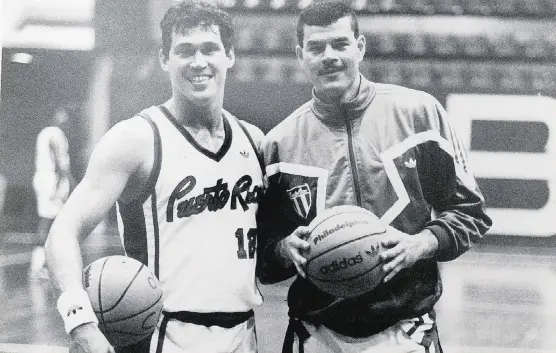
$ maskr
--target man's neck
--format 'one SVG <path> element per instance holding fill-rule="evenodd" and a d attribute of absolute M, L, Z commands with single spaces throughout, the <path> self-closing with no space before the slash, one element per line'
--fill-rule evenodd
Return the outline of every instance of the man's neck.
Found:
<path fill-rule="evenodd" d="M 174 98 L 163 104 L 167 107 L 177 120 L 189 133 L 198 144 L 204 148 L 216 154 L 222 147 L 226 137 L 224 122 L 224 118 L 222 114 L 222 105 L 208 106 L 198 106 L 194 105 L 189 102 L 183 102 L 179 105 Z"/>
<path fill-rule="evenodd" d="M 222 104 L 215 104 L 203 105 L 201 106 L 192 104 L 188 101 L 182 101 L 174 97 L 167 102 L 169 109 L 178 121 L 183 126 L 195 129 L 206 129 L 210 131 L 222 130 Z"/>
<path fill-rule="evenodd" d="M 357 95 L 359 91 L 359 85 L 360 87 L 361 78 L 359 74 L 356 77 L 345 90 L 336 94 L 328 94 L 325 92 L 319 92 L 315 90 L 315 95 L 322 101 L 329 104 L 341 104 L 353 100 Z"/>

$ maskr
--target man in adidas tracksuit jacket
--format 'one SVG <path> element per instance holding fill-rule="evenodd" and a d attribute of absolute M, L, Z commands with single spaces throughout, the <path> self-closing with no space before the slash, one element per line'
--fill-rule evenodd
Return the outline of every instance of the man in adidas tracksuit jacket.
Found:
<path fill-rule="evenodd" d="M 290 288 L 288 296 L 290 323 L 284 344 L 284 351 L 315 353 L 340 352 L 441 352 L 433 308 L 442 291 L 437 262 L 453 260 L 468 250 L 491 227 L 491 220 L 485 213 L 484 199 L 468 166 L 465 151 L 448 122 L 445 111 L 436 99 L 426 93 L 397 86 L 370 82 L 358 72 L 365 52 L 365 38 L 359 34 L 357 20 L 351 8 L 339 2 L 316 2 L 302 11 L 298 23 L 297 56 L 314 85 L 313 97 L 267 134 L 263 147 L 269 185 L 259 211 L 259 275 L 263 283 L 273 283 L 300 274 Z M 377 289 L 358 297 L 349 299 L 336 298 L 319 290 L 304 277 L 302 250 L 308 247 L 306 225 L 323 210 L 338 205 L 358 205 L 371 211 L 392 227 L 383 245 L 389 249 L 383 253 L 385 280 Z"/>

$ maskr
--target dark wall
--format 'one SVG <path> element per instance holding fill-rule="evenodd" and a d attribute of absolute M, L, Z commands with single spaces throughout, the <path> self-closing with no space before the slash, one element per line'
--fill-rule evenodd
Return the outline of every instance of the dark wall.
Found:
<path fill-rule="evenodd" d="M 82 125 L 83 113 L 82 108 L 86 99 L 92 59 L 88 53 L 45 50 L 26 51 L 33 55 L 33 60 L 28 64 L 12 62 L 11 57 L 16 49 L 3 49 L 2 62 L 0 120 L 0 173 L 5 176 L 10 184 L 29 185 L 33 174 L 35 141 L 37 135 L 41 129 L 51 124 L 51 120 L 57 108 L 63 105 L 72 104 L 75 108 L 69 112 L 72 120 L 67 134 L 77 169 L 79 152 L 82 147 L 83 135 Z"/>
<path fill-rule="evenodd" d="M 2 52 L 1 100 L 0 109 L 0 173 L 7 179 L 8 185 L 5 203 L 4 215 L 0 217 L 0 234 L 3 230 L 22 231 L 34 231 L 36 219 L 35 200 L 32 184 L 34 169 L 35 148 L 36 138 L 41 129 L 51 124 L 52 118 L 58 107 L 70 105 L 68 110 L 71 120 L 66 131 L 70 148 L 70 156 L 72 163 L 72 170 L 77 177 L 81 175 L 85 161 L 81 160 L 84 137 L 84 118 L 83 109 L 86 99 L 92 58 L 89 54 L 65 51 L 39 50 L 25 50 L 33 56 L 32 62 L 25 64 L 13 62 L 10 58 L 17 50 L 4 48 Z"/>
<path fill-rule="evenodd" d="M 238 82 L 237 79 L 232 78 L 227 82 L 225 101 L 225 108 L 231 112 L 239 118 L 255 124 L 266 133 L 280 121 L 286 117 L 311 97 L 309 84 L 297 84 L 291 83 L 286 85 L 266 82 L 256 83 L 252 83 Z"/>

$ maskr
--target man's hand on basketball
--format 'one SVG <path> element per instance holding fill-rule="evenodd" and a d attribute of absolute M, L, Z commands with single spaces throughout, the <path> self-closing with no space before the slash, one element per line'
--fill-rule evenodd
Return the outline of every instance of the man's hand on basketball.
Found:
<path fill-rule="evenodd" d="M 303 255 L 301 254 L 309 248 L 309 243 L 306 241 L 310 234 L 309 228 L 307 227 L 300 226 L 290 235 L 279 242 L 277 248 L 277 252 L 280 257 L 288 267 L 293 263 L 301 277 L 306 277 L 305 271 L 303 269 L 307 261 Z"/>
<path fill-rule="evenodd" d="M 89 323 L 77 327 L 71 331 L 70 335 L 71 337 L 71 341 L 69 349 L 69 353 L 115 353 L 114 349 L 107 340 L 95 323 Z"/>
<path fill-rule="evenodd" d="M 436 251 L 438 245 L 438 241 L 432 232 L 428 230 L 413 235 L 409 235 L 398 230 L 392 227 L 389 227 L 387 236 L 382 241 L 382 245 L 387 249 L 380 255 L 384 264 L 383 269 L 386 274 L 383 281 L 386 282 L 390 280 L 403 269 L 411 267 L 419 260 L 432 257 Z"/>

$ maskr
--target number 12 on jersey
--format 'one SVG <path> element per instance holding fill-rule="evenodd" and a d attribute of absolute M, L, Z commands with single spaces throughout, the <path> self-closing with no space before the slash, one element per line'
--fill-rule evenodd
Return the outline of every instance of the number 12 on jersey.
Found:
<path fill-rule="evenodd" d="M 238 243 L 237 255 L 239 259 L 245 259 L 249 258 L 250 259 L 254 258 L 256 249 L 257 231 L 255 228 L 251 228 L 248 230 L 246 235 L 247 239 L 247 252 L 245 246 L 245 236 L 243 228 L 238 228 L 235 233 L 236 238 Z"/>

